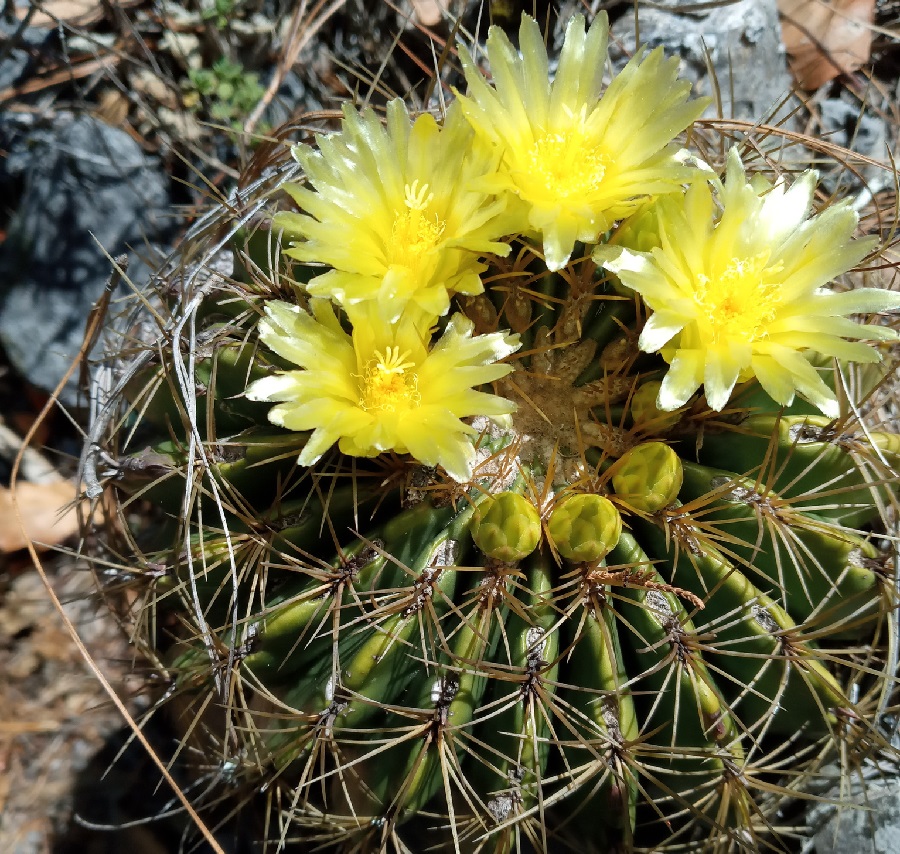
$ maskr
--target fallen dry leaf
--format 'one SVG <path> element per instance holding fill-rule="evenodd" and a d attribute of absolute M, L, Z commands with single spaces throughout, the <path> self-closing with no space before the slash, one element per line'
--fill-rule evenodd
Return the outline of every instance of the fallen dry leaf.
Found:
<path fill-rule="evenodd" d="M 107 11 L 110 4 L 101 0 L 45 0 L 41 4 L 39 9 L 34 12 L 29 20 L 30 27 L 54 28 L 61 22 L 74 26 L 82 27 L 100 20 Z M 121 9 L 136 5 L 141 0 L 118 0 L 115 5 Z M 16 14 L 20 19 L 25 17 L 30 9 L 27 4 L 16 9 Z"/>
<path fill-rule="evenodd" d="M 872 38 L 872 25 L 876 0 L 777 0 L 782 22 L 782 38 L 789 56 L 792 73 L 800 86 L 805 89 L 815 89 L 839 75 L 853 72 L 869 60 Z"/>
<path fill-rule="evenodd" d="M 0 487 L 0 553 L 10 553 L 26 547 L 29 540 L 49 546 L 59 544 L 78 530 L 78 521 L 75 505 L 76 489 L 74 484 L 65 479 L 49 483 L 19 482 L 16 487 L 16 498 L 25 529 L 20 527 L 13 504 L 11 491 L 5 487 Z"/>
<path fill-rule="evenodd" d="M 418 20 L 423 26 L 432 27 L 440 23 L 447 8 L 447 0 L 411 0 Z"/>
<path fill-rule="evenodd" d="M 39 9 L 35 11 L 30 20 L 30 25 L 36 27 L 53 28 L 61 21 L 72 25 L 83 26 L 100 18 L 103 13 L 103 3 L 99 0 L 45 0 Z M 17 9 L 18 17 L 23 18 L 27 13 L 28 7 Z"/>
<path fill-rule="evenodd" d="M 130 107 L 130 100 L 116 88 L 110 87 L 100 93 L 96 109 L 96 114 L 101 120 L 114 127 L 122 126 L 127 118 Z"/>

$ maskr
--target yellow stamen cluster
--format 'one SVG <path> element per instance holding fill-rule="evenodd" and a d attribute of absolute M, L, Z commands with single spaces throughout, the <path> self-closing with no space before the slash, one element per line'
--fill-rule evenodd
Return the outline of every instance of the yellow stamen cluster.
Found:
<path fill-rule="evenodd" d="M 391 241 L 387 251 L 387 260 L 390 267 L 398 266 L 407 268 L 413 277 L 421 277 L 429 254 L 437 250 L 446 226 L 437 213 L 429 215 L 428 207 L 434 196 L 433 192 L 426 196 L 428 189 L 427 183 L 419 190 L 417 181 L 405 187 L 405 208 L 398 212 L 391 228 Z"/>
<path fill-rule="evenodd" d="M 609 159 L 597 145 L 592 146 L 582 129 L 576 127 L 566 131 L 545 134 L 534 142 L 529 153 L 528 166 L 533 179 L 547 195 L 552 193 L 561 200 L 572 200 L 600 190 Z"/>
<path fill-rule="evenodd" d="M 730 340 L 741 340 L 751 343 L 766 336 L 769 325 L 776 315 L 780 292 L 777 282 L 771 280 L 771 276 L 779 271 L 780 265 L 767 270 L 768 252 L 761 252 L 751 258 L 735 258 L 730 260 L 724 270 L 712 277 L 702 274 L 697 274 L 695 297 L 699 312 L 704 315 L 710 327 L 711 339 L 714 344 Z"/>
<path fill-rule="evenodd" d="M 369 361 L 363 374 L 360 378 L 360 393 L 359 406 L 367 412 L 377 411 L 393 413 L 406 408 L 417 407 L 421 402 L 421 395 L 418 390 L 418 378 L 415 372 L 415 362 L 405 361 L 410 354 L 406 352 L 400 355 L 398 347 L 387 347 L 385 354 L 375 351 L 375 358 Z"/>

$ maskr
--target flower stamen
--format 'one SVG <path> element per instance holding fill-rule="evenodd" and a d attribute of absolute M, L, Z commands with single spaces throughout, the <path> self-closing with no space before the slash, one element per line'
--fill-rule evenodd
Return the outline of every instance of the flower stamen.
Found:
<path fill-rule="evenodd" d="M 779 272 L 781 264 L 766 268 L 769 257 L 769 252 L 761 252 L 749 258 L 733 258 L 719 275 L 712 277 L 701 274 L 696 275 L 696 289 L 694 297 L 700 313 L 709 323 L 711 339 L 714 344 L 730 340 L 739 340 L 752 343 L 766 336 L 768 327 L 776 317 L 779 303 L 779 285 L 771 280 L 773 275 Z"/>
<path fill-rule="evenodd" d="M 411 185 L 407 184 L 404 186 L 405 204 L 410 210 L 425 210 L 434 198 L 434 193 L 429 193 L 429 184 L 425 183 L 419 188 L 419 180 L 415 179 Z"/>
<path fill-rule="evenodd" d="M 384 354 L 375 350 L 375 357 L 367 363 L 364 373 L 358 377 L 360 384 L 359 406 L 366 411 L 393 412 L 418 406 L 422 400 L 418 388 L 418 377 L 414 370 L 416 366 L 414 362 L 405 361 L 410 354 L 408 350 L 400 354 L 400 347 L 386 347 Z"/>
<path fill-rule="evenodd" d="M 405 210 L 396 214 L 391 231 L 391 241 L 388 251 L 388 264 L 402 266 L 414 272 L 418 270 L 424 257 L 433 251 L 439 245 L 446 226 L 436 213 L 429 217 L 428 206 L 434 198 L 427 183 L 419 187 L 418 179 L 410 185 L 405 185 Z"/>
<path fill-rule="evenodd" d="M 572 200 L 598 190 L 604 178 L 609 159 L 598 146 L 591 146 L 579 128 L 574 128 L 559 132 L 548 133 L 537 139 L 530 149 L 527 176 L 529 182 L 540 186 L 550 195 L 560 200 Z"/>

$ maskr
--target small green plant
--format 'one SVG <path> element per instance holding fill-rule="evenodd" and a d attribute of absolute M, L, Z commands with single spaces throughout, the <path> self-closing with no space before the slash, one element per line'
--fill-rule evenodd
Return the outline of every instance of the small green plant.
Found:
<path fill-rule="evenodd" d="M 225 29 L 229 24 L 231 17 L 235 10 L 236 4 L 235 0 L 212 0 L 212 4 L 204 4 L 201 12 L 201 16 L 204 21 L 212 21 L 218 29 Z"/>
<path fill-rule="evenodd" d="M 260 841 L 274 850 L 580 850 L 758 850 L 777 843 L 776 810 L 829 760 L 847 773 L 881 735 L 877 721 L 891 691 L 897 598 L 881 514 L 895 503 L 900 442 L 857 405 L 877 385 L 882 351 L 899 336 L 877 315 L 900 307 L 896 292 L 835 284 L 876 251 L 847 203 L 814 210 L 815 173 L 788 180 L 748 168 L 746 152 L 734 146 L 714 165 L 674 143 L 704 109 L 660 52 L 641 53 L 604 89 L 607 19 L 572 19 L 553 81 L 539 25 L 524 16 L 517 49 L 495 28 L 486 44 L 493 82 L 460 46 L 467 87 L 440 116 L 412 116 L 399 99 L 388 103 L 385 120 L 347 105 L 340 129 L 293 148 L 299 179 L 278 172 L 199 227 L 166 280 L 158 337 L 132 359 L 85 453 L 89 493 L 104 491 L 94 471 L 101 448 L 110 473 L 104 486 L 123 521 L 141 501 L 158 509 L 158 523 L 147 536 L 114 544 L 138 593 L 134 635 L 163 675 L 190 753 L 229 776 L 228 793 L 210 789 L 209 806 L 226 797 L 267 812 Z M 287 195 L 294 208 L 272 210 Z"/>
<path fill-rule="evenodd" d="M 256 73 L 245 70 L 241 64 L 222 57 L 209 68 L 190 69 L 185 87 L 185 105 L 194 112 L 206 112 L 210 119 L 227 124 L 236 131 L 240 131 L 246 118 L 265 93 Z"/>

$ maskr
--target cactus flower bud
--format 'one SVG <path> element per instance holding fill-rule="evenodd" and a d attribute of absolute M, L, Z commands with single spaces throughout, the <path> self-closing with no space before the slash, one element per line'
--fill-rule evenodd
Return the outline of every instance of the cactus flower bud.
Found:
<path fill-rule="evenodd" d="M 662 382 L 658 381 L 646 381 L 635 392 L 631 400 L 631 412 L 634 422 L 657 433 L 663 433 L 675 425 L 680 419 L 681 410 L 667 411 L 660 410 L 657 405 L 657 401 Z"/>
<path fill-rule="evenodd" d="M 564 497 L 552 511 L 549 521 L 549 533 L 560 555 L 569 560 L 581 562 L 593 562 L 601 559 L 617 545 L 622 529 L 622 519 L 616 507 L 605 497 L 595 494 L 575 494 Z"/>
<path fill-rule="evenodd" d="M 679 457 L 669 446 L 661 442 L 647 442 L 633 448 L 622 457 L 612 482 L 616 495 L 637 511 L 654 513 L 672 503 L 678 495 L 683 479 L 683 469 Z"/>
<path fill-rule="evenodd" d="M 475 543 L 488 557 L 508 563 L 517 562 L 533 552 L 540 541 L 541 531 L 540 517 L 533 503 L 519 493 L 502 492 L 489 499 L 479 507 L 472 533 Z"/>

